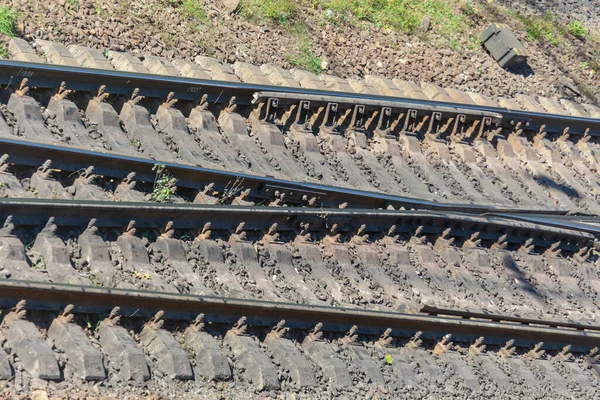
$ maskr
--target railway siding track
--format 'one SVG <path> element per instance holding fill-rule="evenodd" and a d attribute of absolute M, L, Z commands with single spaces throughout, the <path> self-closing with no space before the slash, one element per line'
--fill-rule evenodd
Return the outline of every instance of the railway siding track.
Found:
<path fill-rule="evenodd" d="M 597 267 L 598 207 L 600 108 L 525 96 L 509 100 L 372 76 L 357 81 L 237 62 L 233 67 L 202 55 L 191 61 L 134 56 L 38 40 L 34 51 L 24 40 L 12 39 L 8 48 L 15 60 L 0 60 L 0 144 L 0 277 L 2 320 L 0 324 L 0 378 L 7 381 L 3 394 L 62 398 L 73 395 L 141 397 L 154 392 L 185 398 L 227 393 L 237 397 L 350 398 L 443 398 L 467 395 L 482 398 L 595 398 L 600 382 L 600 275 Z M 158 180 L 167 186 L 169 204 L 156 199 Z"/>

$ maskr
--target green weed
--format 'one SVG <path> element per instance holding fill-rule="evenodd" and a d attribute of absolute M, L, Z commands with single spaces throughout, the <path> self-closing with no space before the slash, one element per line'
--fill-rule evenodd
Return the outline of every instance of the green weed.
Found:
<path fill-rule="evenodd" d="M 0 5 L 0 34 L 2 34 L 13 38 L 15 34 L 14 29 L 16 20 L 18 16 L 18 12 L 12 8 L 6 5 Z"/>
<path fill-rule="evenodd" d="M 241 0 L 240 5 L 241 14 L 245 19 L 256 21 L 265 20 L 278 23 L 283 24 L 294 18 L 297 14 L 299 8 L 298 3 L 294 0 Z"/>
<path fill-rule="evenodd" d="M 585 28 L 581 22 L 574 20 L 568 24 L 568 26 L 569 32 L 576 37 L 580 38 L 584 38 L 585 37 L 587 33 Z"/>
<path fill-rule="evenodd" d="M 322 60 L 318 57 L 314 51 L 310 33 L 305 25 L 301 24 L 295 24 L 287 28 L 292 35 L 296 37 L 299 49 L 298 53 L 291 53 L 286 56 L 289 63 L 301 69 L 316 73 L 322 72 Z"/>
<path fill-rule="evenodd" d="M 176 189 L 176 179 L 169 175 L 166 171 L 165 165 L 161 164 L 155 164 L 152 169 L 156 173 L 155 178 L 153 190 L 150 200 L 154 202 L 164 203 L 165 202 L 170 202 L 175 193 Z"/>
<path fill-rule="evenodd" d="M 409 33 L 415 33 L 418 29 L 424 16 L 429 15 L 433 24 L 440 34 L 451 35 L 462 32 L 470 25 L 470 21 L 462 13 L 456 13 L 450 2 L 439 0 L 311 0 L 314 6 L 324 9 L 331 10 L 343 18 L 349 17 L 364 21 L 372 22 L 377 26 Z M 476 9 L 471 5 L 464 14 L 476 13 Z"/>
<path fill-rule="evenodd" d="M 180 6 L 180 11 L 187 17 L 197 22 L 201 23 L 205 23 L 209 21 L 208 17 L 201 1 L 199 0 L 183 0 Z"/>
<path fill-rule="evenodd" d="M 79 5 L 79 0 L 66 0 L 66 4 L 65 2 L 66 8 L 71 9 L 77 8 Z"/>
<path fill-rule="evenodd" d="M 525 27 L 527 35 L 527 39 L 531 41 L 540 40 L 545 40 L 555 45 L 559 44 L 564 34 L 564 30 L 559 27 L 551 13 L 547 13 L 541 18 L 536 17 L 534 18 L 530 18 L 523 16 L 518 17 Z"/>

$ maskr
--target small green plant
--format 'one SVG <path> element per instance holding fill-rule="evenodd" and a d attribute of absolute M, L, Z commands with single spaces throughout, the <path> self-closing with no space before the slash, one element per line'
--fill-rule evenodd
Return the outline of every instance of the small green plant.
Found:
<path fill-rule="evenodd" d="M 298 52 L 289 53 L 286 58 L 294 66 L 311 72 L 318 73 L 322 72 L 322 60 L 318 57 L 314 51 L 310 33 L 305 25 L 301 24 L 294 24 L 287 29 L 296 39 L 299 48 Z"/>
<path fill-rule="evenodd" d="M 392 365 L 393 363 L 392 357 L 391 354 L 386 354 L 385 356 L 385 360 L 388 365 Z"/>
<path fill-rule="evenodd" d="M 294 18 L 297 14 L 299 6 L 297 1 L 293 0 L 243 0 L 240 4 L 241 14 L 245 19 L 256 21 L 265 20 L 278 23 L 283 24 Z"/>
<path fill-rule="evenodd" d="M 65 8 L 72 9 L 77 8 L 79 5 L 79 0 L 66 0 L 65 6 L 67 7 Z"/>
<path fill-rule="evenodd" d="M 0 46 L 0 58 L 8 59 L 9 57 L 8 49 L 7 48 L 5 44 L 1 43 Z"/>
<path fill-rule="evenodd" d="M 40 255 L 38 259 L 32 260 L 32 268 L 38 270 L 45 269 L 46 266 L 44 258 Z"/>
<path fill-rule="evenodd" d="M 18 12 L 12 8 L 7 5 L 0 5 L 0 33 L 9 37 L 14 37 L 15 34 L 14 29 L 16 20 L 18 16 Z"/>
<path fill-rule="evenodd" d="M 180 6 L 180 10 L 183 15 L 199 23 L 205 23 L 209 20 L 201 0 L 183 0 Z"/>
<path fill-rule="evenodd" d="M 152 169 L 156 173 L 154 182 L 153 191 L 151 195 L 151 201 L 156 202 L 162 203 L 171 201 L 171 200 L 175 193 L 176 189 L 176 179 L 169 175 L 166 171 L 165 165 L 161 164 L 155 164 Z"/>
<path fill-rule="evenodd" d="M 527 35 L 527 39 L 531 41 L 541 40 L 545 40 L 555 45 L 559 44 L 560 40 L 564 34 L 563 30 L 559 27 L 551 13 L 547 13 L 541 18 L 528 18 L 520 15 L 519 18 L 525 27 Z"/>
<path fill-rule="evenodd" d="M 587 33 L 585 28 L 581 22 L 580 21 L 572 20 L 568 25 L 569 32 L 574 36 L 579 38 L 583 38 L 585 37 Z"/>
<path fill-rule="evenodd" d="M 98 281 L 97 277 L 94 275 L 90 275 L 89 278 L 93 286 L 97 287 L 101 287 L 102 285 L 100 281 Z"/>
<path fill-rule="evenodd" d="M 470 3 L 465 4 L 465 12 L 457 12 L 451 2 L 440 0 L 312 0 L 313 6 L 326 10 L 330 10 L 340 19 L 354 19 L 371 22 L 379 27 L 410 33 L 414 33 L 418 30 L 424 16 L 429 14 L 432 23 L 439 33 L 449 36 L 460 33 L 473 24 L 465 15 L 475 15 L 478 10 Z"/>

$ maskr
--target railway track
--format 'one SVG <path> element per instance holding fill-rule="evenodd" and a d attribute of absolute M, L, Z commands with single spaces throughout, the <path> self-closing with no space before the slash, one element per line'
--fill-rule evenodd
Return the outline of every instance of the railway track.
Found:
<path fill-rule="evenodd" d="M 393 89 L 394 83 L 372 77 L 358 83 L 304 73 L 234 66 L 240 81 L 227 66 L 202 57 L 197 64 L 146 59 L 143 68 L 161 65 L 163 75 L 0 60 L 0 83 L 7 85 L 0 98 L 0 267 L 2 360 L 0 370 L 6 396 L 144 396 L 152 392 L 180 398 L 228 394 L 235 397 L 354 398 L 441 398 L 463 396 L 498 398 L 594 398 L 599 386 L 600 284 L 596 250 L 598 204 L 597 197 L 600 123 L 593 108 L 570 107 L 575 116 L 489 104 L 491 100 L 455 102 L 460 93 L 407 85 Z M 128 63 L 142 70 L 129 55 L 112 54 L 106 68 Z M 79 60 L 93 66 L 103 61 L 89 49 Z"/>
<path fill-rule="evenodd" d="M 15 93 L 5 92 L 8 126 L 0 127 L 7 154 L 18 162 L 39 166 L 45 161 L 35 153 L 52 155 L 55 163 L 67 170 L 86 168 L 91 164 L 101 172 L 122 179 L 134 171 L 147 180 L 153 179 L 149 165 L 158 162 L 167 164 L 181 185 L 199 189 L 214 187 L 223 194 L 237 177 L 244 180 L 252 196 L 268 201 L 331 207 L 345 203 L 352 207 L 377 207 L 480 210 L 519 209 L 526 213 L 561 212 L 598 213 L 595 172 L 599 160 L 594 135 L 596 118 L 545 115 L 560 120 L 560 135 L 551 126 L 513 118 L 501 109 L 470 105 L 359 94 L 325 92 L 307 88 L 292 89 L 285 87 L 252 85 L 231 83 L 78 68 L 68 68 L 6 61 L 0 82 L 11 83 Z M 205 89 L 177 99 L 175 89 L 165 94 L 155 90 L 170 79 L 172 90 L 182 81 Z M 38 86 L 34 90 L 24 86 L 18 74 L 29 76 L 29 84 Z M 70 75 L 69 84 L 62 85 L 55 79 L 65 73 Z M 82 120 L 70 118 L 77 108 L 81 105 Z M 108 84 L 99 86 L 104 78 Z"/>

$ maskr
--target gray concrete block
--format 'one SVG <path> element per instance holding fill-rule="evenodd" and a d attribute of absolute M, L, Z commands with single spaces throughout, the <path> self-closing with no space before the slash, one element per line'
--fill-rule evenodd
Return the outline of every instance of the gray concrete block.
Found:
<path fill-rule="evenodd" d="M 537 99 L 540 105 L 548 112 L 553 114 L 568 115 L 567 111 L 556 101 L 553 99 L 542 96 L 538 96 Z"/>
<path fill-rule="evenodd" d="M 68 194 L 62 184 L 51 177 L 47 172 L 37 171 L 30 177 L 30 188 L 34 190 L 35 195 L 40 198 L 51 199 L 60 199 L 69 200 L 73 198 L 69 193 Z"/>
<path fill-rule="evenodd" d="M 111 367 L 118 371 L 119 376 L 126 381 L 131 380 L 141 383 L 150 379 L 150 373 L 145 356 L 140 348 L 138 348 L 135 342 L 123 327 L 111 325 L 103 321 L 99 326 L 98 333 L 103 350 L 108 356 Z"/>
<path fill-rule="evenodd" d="M 382 93 L 374 86 L 370 83 L 363 79 L 348 79 L 348 83 L 352 88 L 355 92 L 360 93 L 372 95 L 381 95 Z"/>
<path fill-rule="evenodd" d="M 3 333 L 12 352 L 18 356 L 22 366 L 32 377 L 47 380 L 61 380 L 61 373 L 54 352 L 42 337 L 36 326 L 31 322 L 20 319 L 15 319 L 8 321 L 5 320 L 2 327 Z"/>
<path fill-rule="evenodd" d="M 402 80 L 394 78 L 392 81 L 406 96 L 411 98 L 423 100 L 428 100 L 427 96 L 418 84 L 414 82 Z"/>
<path fill-rule="evenodd" d="M 330 75 L 323 74 L 318 76 L 324 83 L 326 87 L 330 90 L 338 91 L 343 92 L 354 93 L 356 92 L 346 79 L 344 79 Z"/>
<path fill-rule="evenodd" d="M 313 368 L 306 358 L 302 355 L 293 342 L 286 338 L 282 337 L 278 337 L 268 334 L 264 342 L 267 347 L 272 351 L 274 356 L 288 372 L 293 382 L 299 388 L 318 386 L 313 372 Z"/>
<path fill-rule="evenodd" d="M 81 119 L 78 107 L 71 101 L 53 96 L 48 103 L 47 109 L 60 129 L 61 129 L 62 135 L 70 144 L 87 149 L 104 150 L 100 141 L 95 140 L 90 137 L 88 132 Z"/>
<path fill-rule="evenodd" d="M 53 341 L 57 348 L 64 352 L 68 359 L 67 365 L 73 371 L 75 375 L 82 379 L 95 381 L 104 380 L 106 376 L 103 363 L 103 357 L 99 350 L 94 347 L 82 328 L 77 325 L 68 322 L 67 317 L 59 316 L 52 323 L 47 333 L 49 339 Z"/>
<path fill-rule="evenodd" d="M 68 48 L 69 51 L 79 64 L 84 67 L 90 68 L 110 70 L 114 70 L 114 68 L 108 59 L 104 57 L 103 53 L 99 50 L 78 45 L 69 45 Z"/>
<path fill-rule="evenodd" d="M 87 118 L 90 123 L 96 125 L 98 133 L 101 133 L 104 139 L 111 150 L 118 153 L 137 154 L 137 150 L 133 146 L 121 128 L 120 124 L 119 117 L 112 105 L 92 98 L 88 103 L 85 113 Z"/>
<path fill-rule="evenodd" d="M 241 172 L 247 171 L 247 167 L 242 165 L 238 158 L 238 154 L 225 140 L 219 129 L 215 116 L 210 111 L 201 109 L 197 107 L 190 112 L 188 119 L 188 124 L 189 128 L 197 139 L 205 146 L 207 151 L 215 158 L 215 162 L 220 162 L 227 170 Z"/>
<path fill-rule="evenodd" d="M 491 107 L 497 107 L 499 106 L 498 102 L 494 99 L 490 97 L 477 93 L 471 92 L 467 92 L 468 94 L 471 98 L 477 105 Z"/>
<path fill-rule="evenodd" d="M 256 84 L 267 85 L 272 85 L 270 81 L 260 67 L 250 64 L 238 61 L 233 64 L 233 69 L 235 73 L 243 82 Z"/>
<path fill-rule="evenodd" d="M 452 100 L 455 102 L 472 105 L 476 104 L 469 95 L 468 93 L 458 90 L 450 88 L 445 88 L 445 90 Z"/>
<path fill-rule="evenodd" d="M 28 263 L 23 244 L 17 237 L 12 235 L 12 233 L 6 232 L 6 227 L 0 231 L 0 265 L 10 273 L 6 278 L 25 280 L 36 280 L 45 281 L 47 280 L 46 276 L 31 268 Z"/>
<path fill-rule="evenodd" d="M 536 101 L 536 99 L 530 96 L 521 94 L 517 94 L 516 96 L 515 94 L 515 100 L 526 110 L 536 112 L 546 112 L 544 108 Z"/>
<path fill-rule="evenodd" d="M 142 286 L 148 287 L 148 289 L 164 292 L 178 292 L 174 286 L 164 281 L 154 269 L 151 265 L 147 251 L 141 239 L 127 233 L 125 233 L 117 238 L 117 243 L 125 259 L 126 268 L 134 273 Z"/>
<path fill-rule="evenodd" d="M 502 98 L 503 97 L 499 98 L 498 99 L 498 103 L 500 107 L 506 108 L 510 110 L 519 110 L 522 108 L 517 102 L 512 99 Z"/>
<path fill-rule="evenodd" d="M 317 75 L 307 71 L 298 69 L 292 69 L 290 71 L 295 79 L 299 82 L 302 87 L 311 89 L 320 90 L 327 90 L 327 86 L 319 79 Z"/>
<path fill-rule="evenodd" d="M 192 348 L 195 356 L 197 370 L 203 376 L 210 380 L 230 380 L 232 377 L 232 372 L 228 361 L 221 349 L 216 339 L 208 333 L 199 331 L 194 325 L 185 330 L 185 343 Z"/>
<path fill-rule="evenodd" d="M 23 244 L 14 234 L 15 225 L 12 221 L 12 216 L 8 216 L 0 229 L 0 264 L 3 270 L 3 277 L 7 278 L 27 280 L 27 279 L 36 280 L 48 280 L 42 274 L 30 268 L 25 252 Z M 1 179 L 2 174 L 0 174 Z"/>
<path fill-rule="evenodd" d="M 365 376 L 369 379 L 369 383 L 376 385 L 385 385 L 385 380 L 380 367 L 375 362 L 365 347 L 355 344 L 351 344 L 346 347 L 352 355 L 354 364 L 364 372 Z"/>
<path fill-rule="evenodd" d="M 92 226 L 87 229 L 79 236 L 78 241 L 80 248 L 81 256 L 87 263 L 90 270 L 90 274 L 93 275 L 95 280 L 103 284 L 103 286 L 110 287 L 114 286 L 117 272 L 111 261 L 107 245 L 101 237 L 96 234 L 97 228 Z"/>
<path fill-rule="evenodd" d="M 212 79 L 225 81 L 236 82 L 240 82 L 239 78 L 235 74 L 229 65 L 213 58 L 202 56 L 197 56 L 194 61 L 198 64 L 211 75 Z"/>
<path fill-rule="evenodd" d="M 304 349 L 322 369 L 325 376 L 332 380 L 335 387 L 340 388 L 349 388 L 352 384 L 352 379 L 344 362 L 337 357 L 330 343 L 318 340 L 311 340 L 308 336 L 304 341 L 302 345 Z"/>
<path fill-rule="evenodd" d="M 277 66 L 269 64 L 264 64 L 259 67 L 265 74 L 273 86 L 274 85 L 278 86 L 295 87 L 300 87 L 299 83 L 289 71 Z"/>
<path fill-rule="evenodd" d="M 8 45 L 8 49 L 11 59 L 18 61 L 41 63 L 45 62 L 37 54 L 34 49 L 30 46 L 28 42 L 20 38 L 10 38 Z"/>
<path fill-rule="evenodd" d="M 558 100 L 560 104 L 570 115 L 584 117 L 590 117 L 590 114 L 579 104 L 573 101 L 566 99 L 562 99 L 562 98 Z"/>
<path fill-rule="evenodd" d="M 45 142 L 59 142 L 46 126 L 45 121 L 42 115 L 40 106 L 32 97 L 26 96 L 21 96 L 12 93 L 7 104 L 7 108 L 13 115 L 17 122 L 16 129 L 18 135 L 30 140 L 37 140 Z"/>
<path fill-rule="evenodd" d="M 0 197 L 25 198 L 35 198 L 34 194 L 23 187 L 18 179 L 11 173 L 7 171 L 3 171 L 0 165 L 0 182 L 3 184 L 0 184 Z"/>
<path fill-rule="evenodd" d="M 109 192 L 104 190 L 99 186 L 94 183 L 97 176 L 93 172 L 85 173 L 76 178 L 72 185 L 68 187 L 68 191 L 73 195 L 74 199 L 79 200 L 104 201 L 110 201 L 113 199 Z"/>
<path fill-rule="evenodd" d="M 149 72 L 155 74 L 171 76 L 179 76 L 180 74 L 178 70 L 167 60 L 160 57 L 149 55 L 144 55 L 144 58 L 142 62 Z"/>
<path fill-rule="evenodd" d="M 453 102 L 452 98 L 448 95 L 444 89 L 434 84 L 425 82 L 421 82 L 420 86 L 425 94 L 430 100 L 446 102 Z"/>
<path fill-rule="evenodd" d="M 205 70 L 195 63 L 187 60 L 180 59 L 176 59 L 171 61 L 171 62 L 182 76 L 192 78 L 199 79 L 203 79 L 207 80 L 211 78 L 210 74 Z"/>
<path fill-rule="evenodd" d="M 156 241 L 157 246 L 166 258 L 166 263 L 172 268 L 183 278 L 190 287 L 190 291 L 195 294 L 212 294 L 212 291 L 204 286 L 201 276 L 192 269 L 187 259 L 186 253 L 181 240 L 168 237 L 159 237 Z"/>
<path fill-rule="evenodd" d="M 179 157 L 183 160 L 189 163 L 201 165 L 208 168 L 221 168 L 217 164 L 213 163 L 208 156 L 200 147 L 188 130 L 187 120 L 180 110 L 173 108 L 169 108 L 165 106 L 159 106 L 156 116 L 160 129 L 164 132 L 168 134 L 176 145 L 179 151 Z"/>
<path fill-rule="evenodd" d="M 49 63 L 54 64 L 64 65 L 77 67 L 80 66 L 79 64 L 65 46 L 59 43 L 54 42 L 40 39 L 35 39 L 36 46 L 40 47 L 47 59 Z"/>
<path fill-rule="evenodd" d="M 117 70 L 130 72 L 143 73 L 149 73 L 148 69 L 145 67 L 139 59 L 127 53 L 118 52 L 114 51 L 108 51 L 107 56 L 113 66 Z"/>
<path fill-rule="evenodd" d="M 148 110 L 143 107 L 132 103 L 128 102 L 123 105 L 120 115 L 120 118 L 130 138 L 138 141 L 143 152 L 149 157 L 157 160 L 166 161 L 172 161 L 177 158 L 164 143 L 150 122 L 150 118 Z"/>
<path fill-rule="evenodd" d="M 0 380 L 5 380 L 7 381 L 13 378 L 14 370 L 9 358 L 11 357 L 3 350 L 0 350 Z"/>
<path fill-rule="evenodd" d="M 262 351 L 253 338 L 249 336 L 233 334 L 229 332 L 224 339 L 223 343 L 230 348 L 236 359 L 236 367 L 242 369 L 244 378 L 255 386 L 259 390 L 276 390 L 280 388 L 280 384 L 277 376 L 277 372 L 274 366 L 270 360 Z"/>
<path fill-rule="evenodd" d="M 170 332 L 160 328 L 154 328 L 146 326 L 142 331 L 140 335 L 140 340 L 146 351 L 152 358 L 156 360 L 158 368 L 170 379 L 188 380 L 193 378 L 193 371 L 187 355 Z"/>
<path fill-rule="evenodd" d="M 213 240 L 206 239 L 197 243 L 198 249 L 203 259 L 215 269 L 216 273 L 215 279 L 216 283 L 229 292 L 230 296 L 242 298 L 250 295 L 241 285 L 231 271 L 226 263 L 222 252 L 218 243 Z"/>
<path fill-rule="evenodd" d="M 81 276 L 73 267 L 70 260 L 68 248 L 61 238 L 56 236 L 56 229 L 58 229 L 51 218 L 45 227 L 37 236 L 31 250 L 40 255 L 49 277 L 52 281 L 56 282 L 80 285 L 92 285 L 89 280 Z"/>
<path fill-rule="evenodd" d="M 371 75 L 365 75 L 365 82 L 375 88 L 381 95 L 395 97 L 406 97 L 402 91 L 394 84 L 392 80 L 384 77 Z"/>
<path fill-rule="evenodd" d="M 596 105 L 586 104 L 582 104 L 583 107 L 592 118 L 600 119 L 600 107 L 594 106 Z"/>

